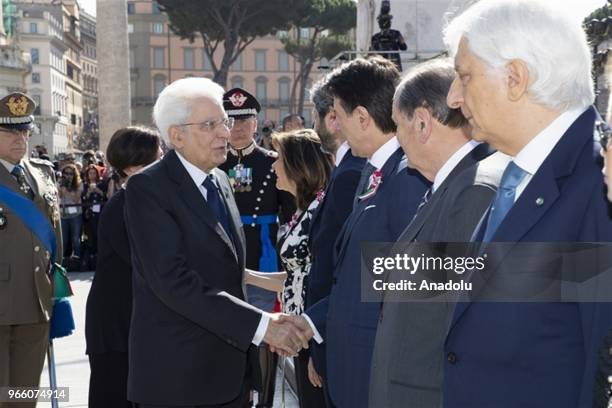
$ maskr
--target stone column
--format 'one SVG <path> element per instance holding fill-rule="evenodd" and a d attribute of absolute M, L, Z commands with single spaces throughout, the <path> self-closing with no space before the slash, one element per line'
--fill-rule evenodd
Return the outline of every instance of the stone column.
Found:
<path fill-rule="evenodd" d="M 130 125 L 131 119 L 130 73 L 129 62 L 129 39 L 127 29 L 127 0 L 97 0 L 96 30 L 97 34 L 98 98 L 100 141 L 100 150 L 105 151 L 112 134 L 120 128 Z"/>
<path fill-rule="evenodd" d="M 380 1 L 368 0 L 358 0 L 357 11 L 357 22 L 356 33 L 357 51 L 368 51 L 369 49 L 371 37 L 375 31 L 378 31 L 377 26 L 375 30 L 376 19 L 375 18 Z"/>

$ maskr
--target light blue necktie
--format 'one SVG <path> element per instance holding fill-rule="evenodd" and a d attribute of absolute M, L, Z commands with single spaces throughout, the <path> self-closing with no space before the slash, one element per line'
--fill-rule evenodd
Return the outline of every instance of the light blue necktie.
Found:
<path fill-rule="evenodd" d="M 512 161 L 507 166 L 502 176 L 500 184 L 494 200 L 492 204 L 483 240 L 483 242 L 490 242 L 492 237 L 515 202 L 516 189 L 527 174 L 527 173 Z"/>

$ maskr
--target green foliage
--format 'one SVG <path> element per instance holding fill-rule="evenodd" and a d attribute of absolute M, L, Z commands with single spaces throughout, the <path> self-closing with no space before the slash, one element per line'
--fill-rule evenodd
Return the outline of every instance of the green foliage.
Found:
<path fill-rule="evenodd" d="M 302 113 L 306 85 L 314 63 L 323 57 L 330 58 L 342 51 L 352 49 L 353 45 L 346 33 L 356 25 L 356 3 L 351 0 L 296 0 L 294 11 L 291 21 L 295 27 L 310 27 L 310 34 L 308 38 L 286 38 L 282 39 L 286 52 L 297 60 L 299 67 L 299 73 L 292 91 L 292 103 L 295 98 L 296 88 L 299 87 L 298 106 L 295 111 L 300 114 Z M 292 105 L 290 111 L 294 111 Z"/>
<path fill-rule="evenodd" d="M 234 62 L 238 56 L 256 37 L 274 33 L 279 30 L 288 29 L 291 15 L 287 15 L 287 10 L 292 10 L 291 5 L 295 0 L 157 0 L 161 10 L 168 14 L 170 29 L 183 39 L 189 39 L 192 43 L 198 35 L 203 39 L 205 51 L 211 61 L 215 81 L 225 87 L 229 66 Z M 223 43 L 223 52 L 220 64 L 214 56 L 222 50 L 218 46 Z"/>
<path fill-rule="evenodd" d="M 320 53 L 322 58 L 330 59 L 334 57 L 340 53 L 344 51 L 351 50 L 354 48 L 354 41 L 349 37 L 345 35 L 335 35 L 322 38 L 320 42 Z"/>
<path fill-rule="evenodd" d="M 607 49 L 600 51 L 597 50 L 598 46 L 604 41 L 612 39 L 612 6 L 610 3 L 594 11 L 582 22 L 589 42 L 593 48 L 594 53 L 593 58 L 593 72 L 595 80 L 603 73 L 608 56 L 608 51 Z"/>

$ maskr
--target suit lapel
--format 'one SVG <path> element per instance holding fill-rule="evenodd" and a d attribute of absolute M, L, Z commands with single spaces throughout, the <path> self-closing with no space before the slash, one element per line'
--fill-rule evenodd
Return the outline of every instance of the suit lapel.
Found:
<path fill-rule="evenodd" d="M 350 238 L 353 229 L 357 224 L 365 209 L 371 205 L 375 205 L 376 199 L 384 190 L 386 181 L 395 174 L 399 163 L 403 156 L 403 151 L 400 147 L 393 153 L 385 163 L 381 170 L 382 174 L 382 183 L 375 195 L 367 199 L 358 201 L 357 205 L 345 223 L 336 243 L 336 250 L 337 256 L 335 257 L 336 265 L 340 263 L 346 251 Z"/>
<path fill-rule="evenodd" d="M 492 242 L 520 242 L 560 197 L 560 190 L 559 186 L 563 178 L 572 174 L 583 149 L 592 145 L 594 113 L 593 108 L 589 108 L 572 124 L 540 167 L 519 198 L 500 225 L 492 238 Z M 504 245 L 501 249 L 496 247 L 495 256 L 491 258 L 492 263 L 487 262 L 487 271 L 493 274 L 508 252 L 512 249 L 512 245 Z M 460 318 L 471 305 L 471 302 L 459 302 L 456 306 L 452 321 L 449 330 L 453 328 Z M 477 283 L 471 297 L 474 298 L 480 289 Z M 485 217 L 482 223 L 487 222 Z"/>
<path fill-rule="evenodd" d="M 338 166 L 334 168 L 331 175 L 330 180 L 325 190 L 325 194 L 323 200 L 320 204 L 316 209 L 312 216 L 311 223 L 311 231 L 315 230 L 319 219 L 319 216 L 322 212 L 323 208 L 326 204 L 328 200 L 326 198 L 328 194 L 335 182 L 338 173 L 342 167 L 348 163 L 348 159 L 353 157 L 350 148 L 344 156 L 338 165 Z"/>
<path fill-rule="evenodd" d="M 0 183 L 12 189 L 13 191 L 23 195 L 16 180 L 8 171 L 4 166 L 5 165 L 0 164 Z"/>
<path fill-rule="evenodd" d="M 328 194 L 331 189 L 336 177 L 339 167 L 336 167 L 333 171 L 328 184 L 326 188 L 323 200 L 314 212 L 312 216 L 311 221 L 310 232 L 315 231 L 317 227 L 319 219 L 319 216 L 322 211 L 328 200 L 327 201 Z"/>
<path fill-rule="evenodd" d="M 223 181 L 227 177 L 223 174 L 220 174 L 220 170 L 214 169 L 216 180 L 218 181 L 219 187 L 222 193 L 222 198 L 230 216 L 234 236 L 237 241 L 235 247 L 235 252 L 240 262 L 241 270 L 244 266 L 243 261 L 244 243 L 242 242 L 242 238 L 240 233 L 241 227 L 240 215 L 236 206 L 234 205 L 230 205 L 233 199 L 233 194 L 229 185 Z"/>
<path fill-rule="evenodd" d="M 214 213 L 209 207 L 203 196 L 191 177 L 178 158 L 176 151 L 172 151 L 165 155 L 163 160 L 166 164 L 169 170 L 172 179 L 179 184 L 179 195 L 184 202 L 198 217 L 202 221 L 210 227 L 228 246 L 238 261 L 237 255 L 231 240 L 219 222 L 218 222 Z"/>
<path fill-rule="evenodd" d="M 423 227 L 428 218 L 432 215 L 437 204 L 445 194 L 453 180 L 456 177 L 462 172 L 492 154 L 493 152 L 489 146 L 483 143 L 477 146 L 473 149 L 464 157 L 459 162 L 448 175 L 432 196 L 427 204 L 419 211 L 414 219 L 401 234 L 397 242 L 408 242 L 414 240 Z"/>

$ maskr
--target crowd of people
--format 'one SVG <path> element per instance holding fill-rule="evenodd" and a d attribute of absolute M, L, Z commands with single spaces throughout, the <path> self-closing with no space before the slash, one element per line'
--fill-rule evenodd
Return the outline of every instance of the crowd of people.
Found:
<path fill-rule="evenodd" d="M 304 119 L 293 114 L 277 133 L 271 120 L 258 125 L 259 101 L 244 88 L 225 89 L 208 79 L 191 77 L 172 82 L 159 94 L 152 113 L 157 130 L 135 126 L 116 131 L 105 154 L 110 167 L 88 161 L 80 168 L 74 163 L 62 163 L 60 184 L 48 160 L 24 158 L 34 103 L 26 95 L 14 94 L 0 100 L 0 251 L 0 385 L 38 385 L 51 309 L 49 260 L 83 256 L 80 240 L 83 230 L 97 248 L 96 271 L 86 306 L 86 341 L 91 370 L 89 407 L 272 407 L 279 356 L 293 359 L 299 407 L 606 407 L 611 389 L 612 303 L 594 297 L 572 302 L 554 298 L 536 301 L 477 301 L 489 284 L 496 292 L 512 284 L 499 261 L 515 258 L 521 243 L 606 243 L 612 241 L 612 223 L 604 183 L 612 177 L 612 166 L 601 167 L 600 154 L 608 158 L 611 131 L 601 124 L 595 107 L 590 50 L 580 24 L 562 10 L 534 0 L 482 0 L 451 21 L 443 33 L 450 58 L 438 58 L 416 65 L 401 76 L 393 62 L 380 57 L 348 61 L 321 78 L 311 89 L 315 129 L 304 129 Z M 365 244 L 385 242 L 411 257 L 423 257 L 423 243 L 465 243 L 465 256 L 495 248 L 484 276 L 473 269 L 461 277 L 482 292 L 425 293 L 420 300 L 407 302 L 402 291 L 387 290 L 365 300 L 379 275 L 367 269 L 371 258 Z M 45 229 L 30 227 L 32 213 L 43 213 Z M 121 178 L 109 194 L 108 168 Z M 539 249 L 542 260 L 553 255 Z M 392 273 L 381 277 L 392 284 Z"/>

